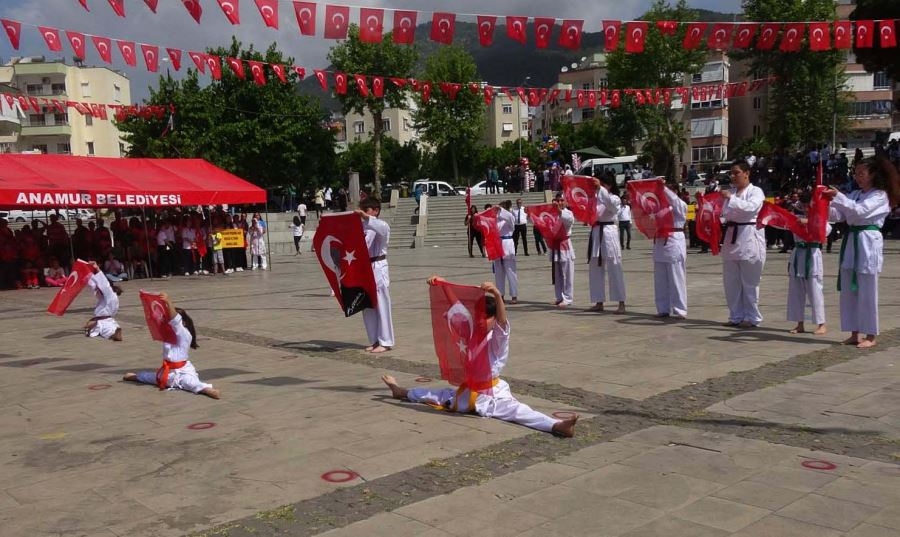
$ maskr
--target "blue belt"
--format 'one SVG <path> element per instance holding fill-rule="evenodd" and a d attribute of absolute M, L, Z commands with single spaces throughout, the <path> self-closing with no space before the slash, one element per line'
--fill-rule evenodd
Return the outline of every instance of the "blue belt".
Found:
<path fill-rule="evenodd" d="M 502 239 L 507 239 L 511 240 L 513 239 L 512 235 L 506 235 L 499 237 Z"/>

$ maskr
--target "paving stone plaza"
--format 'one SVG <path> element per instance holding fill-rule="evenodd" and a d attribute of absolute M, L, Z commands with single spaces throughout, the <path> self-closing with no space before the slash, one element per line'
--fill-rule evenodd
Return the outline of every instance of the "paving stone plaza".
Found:
<path fill-rule="evenodd" d="M 81 328 L 94 306 L 85 292 L 61 319 L 43 313 L 54 292 L 49 289 L 2 292 L 0 367 L 0 535 L 90 537 L 137 536 L 455 536 L 817 536 L 887 537 L 900 535 L 900 245 L 887 240 L 880 289 L 882 333 L 872 351 L 841 346 L 835 286 L 837 254 L 825 254 L 828 335 L 789 334 L 792 323 L 784 321 L 788 256 L 770 251 L 761 285 L 762 326 L 751 330 L 727 328 L 720 259 L 691 253 L 688 258 L 689 319 L 669 322 L 654 317 L 650 242 L 638 239 L 624 257 L 629 313 L 589 313 L 584 243 L 576 241 L 575 307 L 555 310 L 547 257 L 519 257 L 520 303 L 509 307 L 513 347 L 504 375 L 521 401 L 559 417 L 579 413 L 575 439 L 563 439 L 500 421 L 439 411 L 391 399 L 379 376 L 391 373 L 405 386 L 440 384 L 433 344 L 425 277 L 436 272 L 455 282 L 476 284 L 492 278 L 488 262 L 467 255 L 464 245 L 390 250 L 391 291 L 397 347 L 389 353 L 370 356 L 361 317 L 343 318 L 312 253 L 274 256 L 272 271 L 126 282 L 119 318 L 126 340 L 120 343 L 84 338 Z M 148 336 L 137 296 L 139 289 L 165 291 L 196 320 L 200 347 L 190 355 L 202 378 L 223 392 L 221 400 L 121 382 L 123 372 L 158 367 L 161 347 Z"/>

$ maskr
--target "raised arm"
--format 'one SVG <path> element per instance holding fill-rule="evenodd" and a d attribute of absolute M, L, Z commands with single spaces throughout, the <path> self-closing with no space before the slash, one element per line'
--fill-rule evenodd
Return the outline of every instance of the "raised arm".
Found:
<path fill-rule="evenodd" d="M 507 325 L 507 316 L 503 296 L 493 282 L 485 282 L 481 285 L 481 289 L 494 296 L 496 304 L 496 314 L 495 319 L 502 327 Z"/>

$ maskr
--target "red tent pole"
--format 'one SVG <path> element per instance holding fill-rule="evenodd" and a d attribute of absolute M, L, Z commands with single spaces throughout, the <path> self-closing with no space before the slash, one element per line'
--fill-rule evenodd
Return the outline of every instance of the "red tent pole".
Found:
<path fill-rule="evenodd" d="M 147 277 L 152 280 L 153 279 L 152 274 L 153 269 L 149 237 L 146 214 L 145 213 L 145 207 L 141 206 L 142 213 L 142 217 L 145 233 L 145 239 L 147 251 L 147 265 L 146 269 Z"/>

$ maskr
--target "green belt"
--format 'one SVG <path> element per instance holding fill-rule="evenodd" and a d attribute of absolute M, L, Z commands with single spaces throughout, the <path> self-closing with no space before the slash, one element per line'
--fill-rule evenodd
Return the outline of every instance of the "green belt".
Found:
<path fill-rule="evenodd" d="M 849 226 L 848 233 L 844 236 L 841 247 L 839 261 L 839 269 L 837 285 L 838 292 L 842 290 L 841 274 L 844 256 L 847 243 L 851 233 L 853 237 L 854 259 L 854 265 L 852 273 L 851 286 L 851 291 L 856 292 L 858 289 L 858 282 L 856 265 L 858 264 L 858 241 L 859 233 L 863 231 L 880 231 L 882 227 L 875 225 L 859 225 L 855 226 Z"/>
<path fill-rule="evenodd" d="M 822 244 L 817 242 L 805 242 L 799 241 L 795 243 L 792 259 L 793 272 L 792 276 L 797 274 L 798 252 L 801 248 L 806 250 L 805 259 L 805 278 L 809 279 L 810 275 L 812 262 L 812 249 L 822 249 Z"/>

